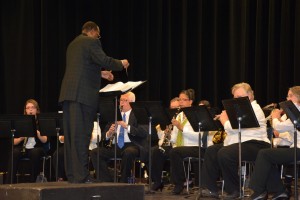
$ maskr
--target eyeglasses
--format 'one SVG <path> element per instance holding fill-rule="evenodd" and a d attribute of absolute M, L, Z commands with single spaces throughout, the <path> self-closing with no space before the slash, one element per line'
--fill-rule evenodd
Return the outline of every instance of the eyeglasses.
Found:
<path fill-rule="evenodd" d="M 121 99 L 118 101 L 123 102 L 128 102 L 128 100 L 126 99 Z"/>
<path fill-rule="evenodd" d="M 189 99 L 185 98 L 179 98 L 178 101 L 189 101 Z"/>
<path fill-rule="evenodd" d="M 286 98 L 288 99 L 293 97 L 295 95 L 291 93 L 289 94 L 288 94 Z"/>
<path fill-rule="evenodd" d="M 29 106 L 25 108 L 27 109 L 26 110 L 32 109 L 36 109 L 36 107 L 34 106 Z"/>

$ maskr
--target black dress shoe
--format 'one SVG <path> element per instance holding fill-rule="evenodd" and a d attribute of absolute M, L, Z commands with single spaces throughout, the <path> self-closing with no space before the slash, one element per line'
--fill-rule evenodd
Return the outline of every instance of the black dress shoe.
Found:
<path fill-rule="evenodd" d="M 272 200 L 288 200 L 289 199 L 289 195 L 285 192 L 283 192 L 279 194 L 275 194 L 272 198 Z"/>
<path fill-rule="evenodd" d="M 100 183 L 101 181 L 93 178 L 89 176 L 82 182 L 87 184 L 94 183 Z"/>
<path fill-rule="evenodd" d="M 152 185 L 152 189 L 153 191 L 157 191 L 160 190 L 161 192 L 164 186 L 163 182 L 154 182 L 154 184 Z"/>
<path fill-rule="evenodd" d="M 266 191 L 260 194 L 257 194 L 255 193 L 251 195 L 251 200 L 267 200 L 268 196 L 268 194 Z"/>
<path fill-rule="evenodd" d="M 227 194 L 226 193 L 223 197 L 223 199 L 235 199 L 240 197 L 240 195 L 238 191 L 234 191 L 234 192 Z"/>
<path fill-rule="evenodd" d="M 178 195 L 182 192 L 184 188 L 183 185 L 175 185 L 174 190 L 173 188 L 172 194 L 177 195 Z"/>
<path fill-rule="evenodd" d="M 201 197 L 215 198 L 219 198 L 219 194 L 217 192 L 209 191 L 211 190 L 204 188 L 206 189 L 202 189 L 201 192 Z"/>

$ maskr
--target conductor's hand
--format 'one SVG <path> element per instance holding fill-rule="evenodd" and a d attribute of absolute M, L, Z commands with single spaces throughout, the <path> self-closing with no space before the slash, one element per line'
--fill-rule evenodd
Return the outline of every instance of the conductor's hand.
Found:
<path fill-rule="evenodd" d="M 105 71 L 101 71 L 101 77 L 109 81 L 112 81 L 114 78 L 114 76 L 111 71 L 103 70 Z"/>
<path fill-rule="evenodd" d="M 127 59 L 122 59 L 124 60 L 121 60 L 123 66 L 126 70 L 128 68 L 130 64 L 129 63 Z"/>

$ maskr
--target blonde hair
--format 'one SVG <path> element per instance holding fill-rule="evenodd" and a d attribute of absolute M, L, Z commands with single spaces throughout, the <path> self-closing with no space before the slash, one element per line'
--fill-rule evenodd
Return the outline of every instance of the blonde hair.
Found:
<path fill-rule="evenodd" d="M 30 103 L 34 105 L 37 110 L 37 114 L 41 113 L 40 112 L 40 108 L 39 105 L 37 101 L 33 99 L 29 99 L 25 102 L 24 109 L 24 115 L 27 115 L 26 110 L 27 103 L 28 104 Z"/>
<path fill-rule="evenodd" d="M 293 93 L 294 97 L 295 95 L 298 101 L 297 103 L 300 103 L 300 86 L 294 86 L 288 89 Z"/>
<path fill-rule="evenodd" d="M 244 82 L 240 82 L 242 83 L 238 83 L 234 85 L 231 89 L 232 94 L 234 94 L 234 93 L 237 89 L 242 88 L 246 91 L 249 97 L 250 101 L 253 101 L 254 99 L 254 92 L 249 84 Z"/>

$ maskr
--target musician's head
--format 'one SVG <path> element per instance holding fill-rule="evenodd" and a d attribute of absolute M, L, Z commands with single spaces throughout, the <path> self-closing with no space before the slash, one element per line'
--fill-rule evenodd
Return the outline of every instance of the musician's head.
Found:
<path fill-rule="evenodd" d="M 135 102 L 135 94 L 132 92 L 128 92 L 126 93 L 122 95 L 121 94 L 120 101 L 120 107 L 122 107 L 122 111 L 125 112 L 126 112 L 131 109 L 130 101 L 131 102 Z"/>
<path fill-rule="evenodd" d="M 89 21 L 85 23 L 82 27 L 82 34 L 83 34 L 90 37 L 97 39 L 101 38 L 100 34 L 100 30 L 98 25 L 95 22 Z"/>
<path fill-rule="evenodd" d="M 300 105 L 300 86 L 294 86 L 290 88 L 289 88 L 287 96 L 287 100 L 289 100 L 296 104 Z"/>
<path fill-rule="evenodd" d="M 231 88 L 232 94 L 234 98 L 245 97 L 249 96 L 248 97 L 251 103 L 254 99 L 254 92 L 251 87 L 248 83 L 241 82 L 241 83 L 236 84 Z"/>
<path fill-rule="evenodd" d="M 195 99 L 195 94 L 194 89 L 188 89 L 186 90 L 182 90 L 179 95 L 179 104 L 181 108 L 188 107 L 192 106 L 193 102 Z"/>
<path fill-rule="evenodd" d="M 172 99 L 171 99 L 169 107 L 171 108 L 169 109 L 176 109 L 180 107 L 179 100 L 179 99 L 180 98 L 176 97 Z"/>
<path fill-rule="evenodd" d="M 24 107 L 24 115 L 35 115 L 40 113 L 40 109 L 38 104 L 36 100 L 32 99 L 28 99 L 25 104 Z"/>

